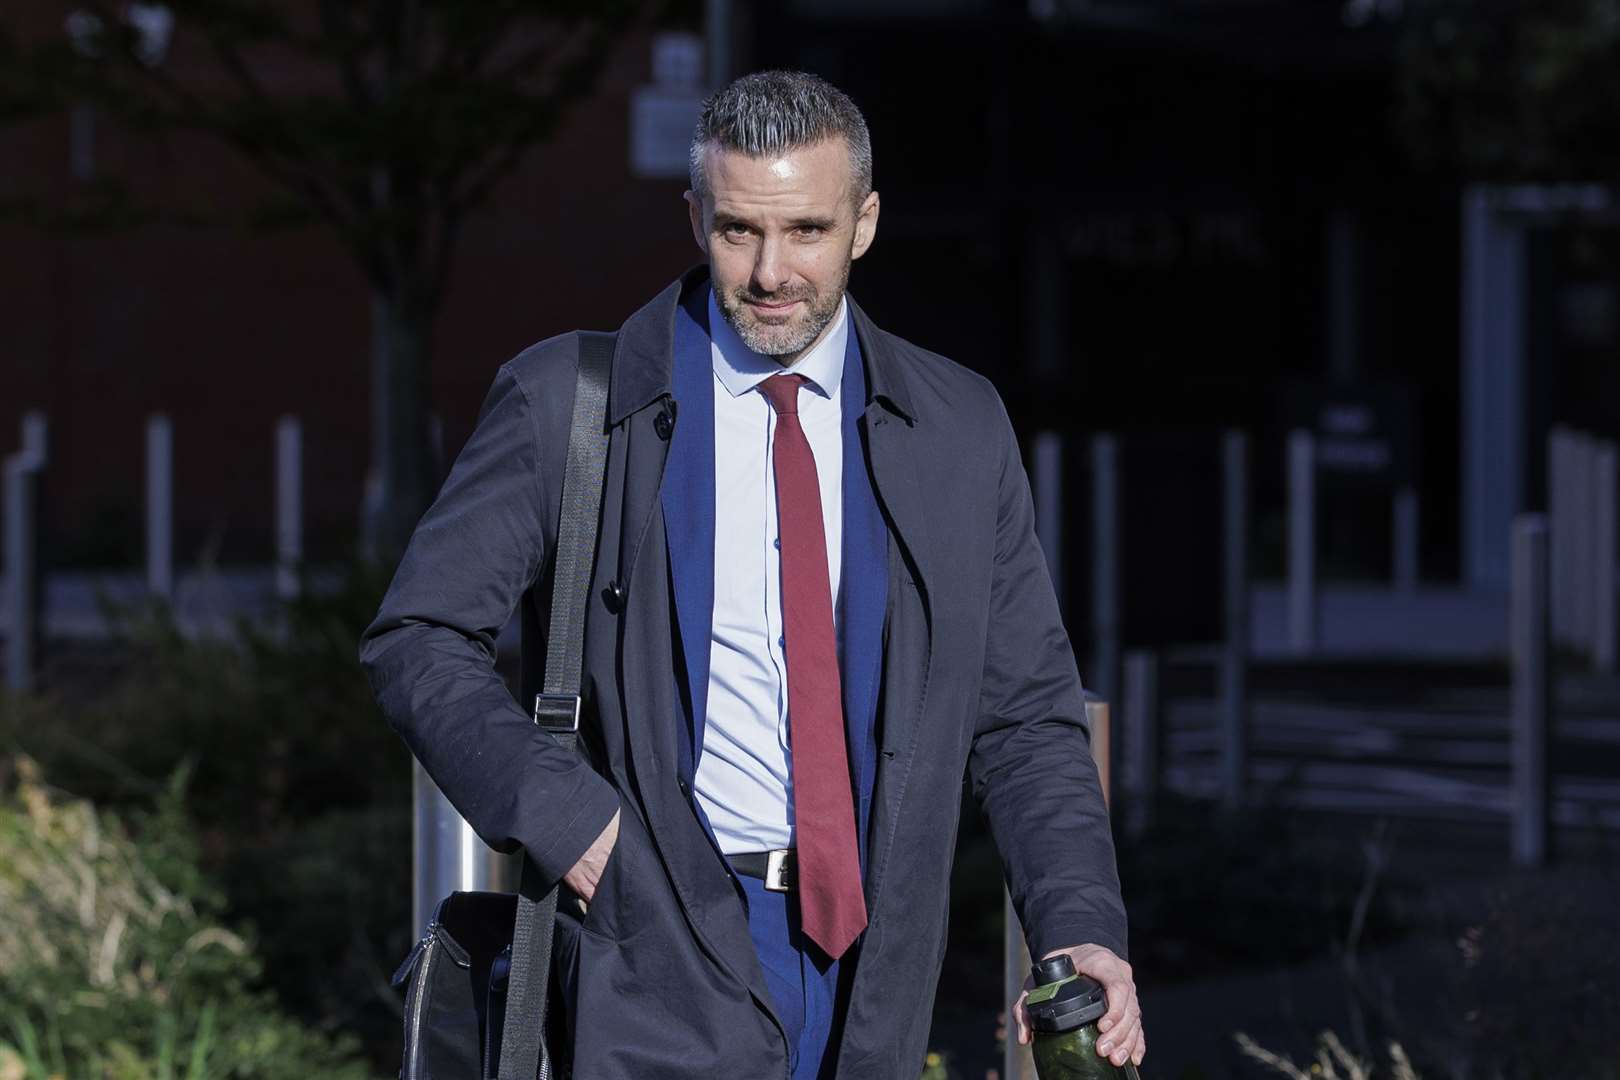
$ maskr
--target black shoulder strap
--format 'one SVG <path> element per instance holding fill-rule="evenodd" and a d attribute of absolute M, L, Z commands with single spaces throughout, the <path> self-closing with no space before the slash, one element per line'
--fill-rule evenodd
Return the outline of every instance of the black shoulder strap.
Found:
<path fill-rule="evenodd" d="M 534 720 L 571 751 L 576 744 L 580 713 L 584 621 L 596 544 L 607 450 L 606 407 L 615 334 L 579 332 L 579 365 L 557 537 L 553 590 L 543 687 L 535 702 Z M 543 1037 L 558 887 L 542 890 L 536 866 L 525 856 L 516 913 L 498 1080 L 551 1080 L 552 1070 Z"/>

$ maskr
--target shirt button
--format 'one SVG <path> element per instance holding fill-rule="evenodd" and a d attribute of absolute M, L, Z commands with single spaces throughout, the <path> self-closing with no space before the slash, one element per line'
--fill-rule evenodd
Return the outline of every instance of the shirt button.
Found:
<path fill-rule="evenodd" d="M 781 545 L 780 538 L 778 537 L 773 539 L 773 545 L 776 549 L 780 549 Z"/>
<path fill-rule="evenodd" d="M 785 636 L 779 636 L 778 641 L 779 647 L 785 648 Z"/>

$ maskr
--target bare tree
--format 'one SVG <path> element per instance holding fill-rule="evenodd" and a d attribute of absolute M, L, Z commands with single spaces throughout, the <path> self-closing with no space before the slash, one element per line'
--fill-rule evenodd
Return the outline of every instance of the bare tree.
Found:
<path fill-rule="evenodd" d="M 315 223 L 333 231 L 370 284 L 372 313 L 371 476 L 362 516 L 364 547 L 374 558 L 396 558 L 437 484 L 429 434 L 429 350 L 460 227 L 499 182 L 554 132 L 568 108 L 591 90 L 616 36 L 635 13 L 636 0 L 172 0 L 165 4 L 75 0 L 55 7 L 54 31 L 44 37 L 0 29 L 0 122 L 86 109 L 144 134 L 191 133 L 228 148 L 270 182 L 273 197 L 253 209 L 258 220 Z M 121 177 L 107 175 L 63 203 L 60 193 L 32 193 L 8 201 L 10 214 L 61 223 L 116 224 L 174 214 L 195 216 L 196 208 L 152 206 Z"/>

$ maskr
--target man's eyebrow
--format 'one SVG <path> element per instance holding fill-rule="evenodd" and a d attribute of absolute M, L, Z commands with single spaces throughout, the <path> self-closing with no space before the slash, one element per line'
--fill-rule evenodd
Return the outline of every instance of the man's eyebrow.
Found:
<path fill-rule="evenodd" d="M 811 215 L 794 219 L 789 222 L 789 228 L 814 228 L 830 231 L 836 230 L 838 224 L 837 219 L 833 217 Z M 726 210 L 716 209 L 712 215 L 712 228 L 722 229 L 732 224 L 740 224 L 751 227 L 753 223 L 744 216 Z"/>

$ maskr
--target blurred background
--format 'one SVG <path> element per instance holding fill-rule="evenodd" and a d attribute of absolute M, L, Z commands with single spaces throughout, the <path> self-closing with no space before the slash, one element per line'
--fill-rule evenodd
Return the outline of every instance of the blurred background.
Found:
<path fill-rule="evenodd" d="M 1451 1077 L 1620 1076 L 1620 678 L 1616 678 L 1620 391 L 1620 5 L 1611 0 L 605 0 L 198 0 L 166 4 L 12 1 L 0 15 L 0 442 L 5 455 L 0 633 L 0 1077 L 383 1076 L 397 1070 L 401 1000 L 388 978 L 412 941 L 412 764 L 376 712 L 353 657 L 400 548 L 468 434 L 496 368 L 530 342 L 577 327 L 611 329 L 698 258 L 682 204 L 690 130 L 705 93 L 739 73 L 773 66 L 813 70 L 851 93 L 871 127 L 883 222 L 850 287 L 878 324 L 986 374 L 1001 390 L 1024 442 L 1042 536 L 1087 683 L 1108 707 L 1107 769 L 1153 1077 L 1406 1074 Z M 1005 1077 L 1003 904 L 995 850 L 967 804 L 928 1076 Z"/>

